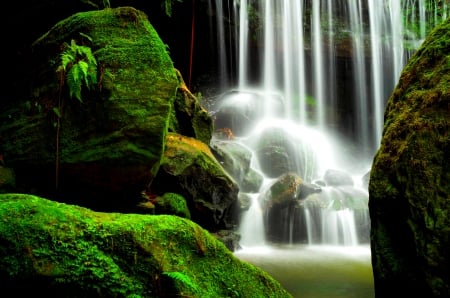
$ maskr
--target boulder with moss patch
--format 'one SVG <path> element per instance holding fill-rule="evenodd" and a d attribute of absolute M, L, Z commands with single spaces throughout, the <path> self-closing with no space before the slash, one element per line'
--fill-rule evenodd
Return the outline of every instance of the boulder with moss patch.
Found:
<path fill-rule="evenodd" d="M 398 84 L 390 98 L 387 105 L 382 143 L 375 157 L 370 175 L 369 190 L 369 206 L 371 222 L 371 247 L 376 297 L 448 297 L 450 293 L 450 284 L 449 280 L 450 260 L 449 250 L 450 244 L 450 122 L 449 114 L 450 100 L 450 21 L 447 21 L 432 31 L 417 52 L 411 58 L 403 71 Z"/>
<path fill-rule="evenodd" d="M 37 193 L 102 210 L 113 210 L 138 203 L 140 192 L 146 188 L 158 171 L 179 82 L 166 46 L 159 37 L 143 12 L 130 7 L 81 12 L 59 22 L 33 44 L 33 58 L 31 87 L 32 97 L 19 101 L 0 115 L 4 154 L 9 165 L 15 170 L 17 183 L 23 192 L 29 192 L 32 188 Z M 92 67 L 96 66 L 97 82 L 83 80 L 80 100 L 71 96 L 74 82 L 66 80 L 75 64 L 69 62 L 63 72 L 60 68 L 63 64 L 61 56 L 69 47 L 82 47 L 90 49 L 96 65 L 91 61 Z M 84 79 L 80 73 L 77 78 Z"/>
<path fill-rule="evenodd" d="M 186 199 L 191 215 L 191 219 L 211 231 L 233 228 L 237 224 L 233 216 L 238 204 L 237 198 L 239 189 L 237 184 L 233 179 L 221 166 L 214 156 L 209 147 L 204 143 L 196 139 L 172 133 L 168 133 L 166 140 L 166 147 L 159 171 L 152 183 L 150 187 L 152 193 L 159 194 L 163 194 L 167 192 L 173 192 L 181 194 Z"/>
<path fill-rule="evenodd" d="M 291 296 L 281 285 L 262 270 L 238 259 L 219 241 L 201 227 L 189 220 L 169 215 L 160 216 L 94 212 L 88 209 L 56 202 L 30 195 L 14 194 L 2 194 L 0 198 L 0 275 L 1 281 L 0 290 L 5 293 L 13 293 L 17 296 L 76 297 L 267 297 L 279 298 Z"/>

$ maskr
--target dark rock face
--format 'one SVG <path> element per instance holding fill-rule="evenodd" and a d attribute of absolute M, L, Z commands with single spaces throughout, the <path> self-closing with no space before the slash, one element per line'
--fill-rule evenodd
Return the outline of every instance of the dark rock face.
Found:
<path fill-rule="evenodd" d="M 374 159 L 369 185 L 369 207 L 371 219 L 371 245 L 376 297 L 397 297 L 401 296 L 430 297 L 449 297 L 450 248 L 450 122 L 449 118 L 450 96 L 449 52 L 450 44 L 450 20 L 433 30 L 421 47 L 409 61 L 402 74 L 398 84 L 388 102 L 385 114 L 385 123 L 382 144 Z"/>

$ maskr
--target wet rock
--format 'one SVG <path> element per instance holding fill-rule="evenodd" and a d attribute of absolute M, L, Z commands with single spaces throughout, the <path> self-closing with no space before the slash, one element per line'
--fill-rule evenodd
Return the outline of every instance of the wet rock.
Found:
<path fill-rule="evenodd" d="M 376 297 L 410 296 L 431 297 L 448 297 L 450 289 L 449 279 L 450 257 L 449 253 L 450 241 L 450 133 L 449 109 L 450 103 L 449 83 L 450 35 L 450 21 L 448 20 L 432 31 L 405 67 L 397 85 L 387 103 L 384 127 L 381 145 L 375 157 L 370 176 L 369 191 L 370 196 L 369 205 L 371 220 L 371 245 L 375 287 Z"/>
<path fill-rule="evenodd" d="M 353 186 L 354 182 L 352 176 L 348 173 L 342 170 L 328 169 L 325 173 L 323 178 L 326 184 L 330 186 L 339 186 L 348 185 Z"/>

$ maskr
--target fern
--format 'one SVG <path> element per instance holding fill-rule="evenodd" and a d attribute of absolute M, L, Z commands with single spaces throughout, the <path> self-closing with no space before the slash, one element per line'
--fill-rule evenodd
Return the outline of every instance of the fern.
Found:
<path fill-rule="evenodd" d="M 77 98 L 80 102 L 82 101 L 81 96 L 81 82 L 79 73 L 80 73 L 79 67 L 78 65 L 74 65 L 69 71 L 66 75 L 66 81 L 69 88 L 69 95 L 72 99 L 73 97 Z"/>
<path fill-rule="evenodd" d="M 69 95 L 72 99 L 74 97 L 82 103 L 81 92 L 83 84 L 86 88 L 90 89 L 93 85 L 97 84 L 97 62 L 89 47 L 76 44 L 75 40 L 72 39 L 70 44 L 65 43 L 65 49 L 63 53 L 61 53 L 61 63 L 57 70 L 64 73 L 66 77 L 66 81 L 69 88 Z"/>
<path fill-rule="evenodd" d="M 53 110 L 57 117 L 56 125 L 56 142 L 55 165 L 55 188 L 58 189 L 59 179 L 59 152 L 60 124 L 63 113 L 62 96 L 62 89 L 65 80 L 69 89 L 69 95 L 72 99 L 74 97 L 82 102 L 81 92 L 83 84 L 89 89 L 93 86 L 97 84 L 97 62 L 90 48 L 86 46 L 77 45 L 74 39 L 72 39 L 70 44 L 64 42 L 64 50 L 60 55 L 61 63 L 56 70 L 59 75 L 59 82 L 60 86 L 57 107 L 54 107 Z M 87 38 L 89 41 L 93 41 L 88 35 L 81 33 L 80 34 L 83 38 Z"/>
<path fill-rule="evenodd" d="M 193 282 L 192 281 L 187 275 L 181 272 L 177 272 L 173 271 L 175 272 L 163 272 L 163 274 L 169 277 L 175 281 L 179 282 L 184 285 L 191 289 L 194 292 L 198 292 L 199 290 L 198 285 Z"/>

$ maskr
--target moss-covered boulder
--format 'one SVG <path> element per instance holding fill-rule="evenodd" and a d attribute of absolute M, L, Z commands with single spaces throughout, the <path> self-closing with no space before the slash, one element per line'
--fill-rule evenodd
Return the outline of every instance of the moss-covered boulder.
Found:
<path fill-rule="evenodd" d="M 177 69 L 176 71 L 179 82 L 179 86 L 177 90 L 177 95 L 174 102 L 172 115 L 169 125 L 169 131 L 178 133 L 187 136 L 195 138 L 209 145 L 212 136 L 213 128 L 213 123 L 212 119 L 206 110 L 202 106 L 196 96 L 191 93 L 185 83 L 181 73 Z"/>
<path fill-rule="evenodd" d="M 385 114 L 385 123 L 381 146 L 376 154 L 370 176 L 369 189 L 369 206 L 371 221 L 371 247 L 376 297 L 449 297 L 450 293 L 450 249 L 450 117 L 450 19 L 432 31 L 417 52 L 413 55 L 404 69 L 395 90 L 389 99 Z"/>
<path fill-rule="evenodd" d="M 189 219 L 190 219 L 190 212 L 185 198 L 179 194 L 173 193 L 165 193 L 161 196 L 156 198 L 154 202 L 155 206 L 155 214 L 170 214 L 175 215 Z"/>
<path fill-rule="evenodd" d="M 138 198 L 140 191 L 146 188 L 156 174 L 163 153 L 165 139 L 179 82 L 166 46 L 149 22 L 145 14 L 131 7 L 91 11 L 78 13 L 58 23 L 33 44 L 33 60 L 31 82 L 31 96 L 18 102 L 7 111 L 2 111 L 0 133 L 3 138 L 3 152 L 9 166 L 15 170 L 18 185 L 27 186 L 24 192 L 34 188 L 40 193 L 50 195 L 56 187 L 58 197 L 65 199 L 70 197 L 78 203 L 93 207 L 129 204 L 122 199 Z M 85 198 L 84 203 L 77 200 L 81 197 Z"/>
<path fill-rule="evenodd" d="M 17 194 L 2 194 L 0 198 L 0 277 L 0 290 L 4 293 L 12 293 L 16 296 L 75 297 L 248 297 L 291 297 L 279 284 L 266 273 L 252 265 L 238 259 L 220 242 L 198 225 L 186 219 L 168 215 L 159 216 L 94 212 L 88 209 L 59 203 L 34 196 Z"/>
<path fill-rule="evenodd" d="M 150 193 L 154 194 L 161 195 L 167 192 L 174 192 L 180 194 L 186 199 L 191 215 L 191 219 L 210 231 L 215 231 L 226 228 L 232 228 L 235 223 L 233 220 L 233 210 L 238 207 L 237 197 L 239 189 L 237 184 L 221 166 L 212 153 L 209 147 L 204 143 L 196 139 L 172 133 L 168 133 L 166 140 L 166 147 L 159 171 L 152 183 L 150 187 Z"/>

